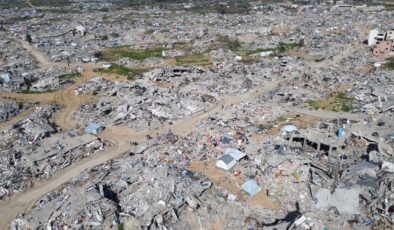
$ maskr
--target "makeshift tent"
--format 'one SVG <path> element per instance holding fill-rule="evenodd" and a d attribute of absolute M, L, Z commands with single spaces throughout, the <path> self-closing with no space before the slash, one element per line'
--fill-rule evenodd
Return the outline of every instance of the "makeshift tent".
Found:
<path fill-rule="evenodd" d="M 286 126 L 282 127 L 281 132 L 282 135 L 285 135 L 296 132 L 297 130 L 298 132 L 298 128 L 296 126 L 292 125 L 284 125 Z"/>
<path fill-rule="evenodd" d="M 85 133 L 97 135 L 98 134 L 104 130 L 104 127 L 102 125 L 94 123 L 88 123 L 86 127 L 85 128 Z"/>
<path fill-rule="evenodd" d="M 257 183 L 255 179 L 250 179 L 241 186 L 241 190 L 246 192 L 247 193 L 251 196 L 253 196 L 258 193 L 261 189 L 259 185 Z"/>
<path fill-rule="evenodd" d="M 237 162 L 238 161 L 246 156 L 247 155 L 238 150 L 234 149 L 226 149 L 223 155 L 218 159 L 216 163 L 216 167 L 221 168 L 225 170 L 230 170 Z"/>

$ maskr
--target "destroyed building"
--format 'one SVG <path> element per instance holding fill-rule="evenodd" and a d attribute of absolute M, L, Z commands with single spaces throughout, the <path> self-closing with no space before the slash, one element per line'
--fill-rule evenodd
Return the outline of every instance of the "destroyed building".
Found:
<path fill-rule="evenodd" d="M 320 229 L 391 229 L 394 222 L 393 180 L 394 170 L 394 94 L 392 59 L 388 58 L 391 52 L 393 16 L 390 4 L 363 5 L 356 1 L 298 1 L 277 3 L 234 1 L 190 1 L 186 3 L 158 2 L 97 1 L 79 0 L 75 1 L 0 1 L 0 169 L 0 229 L 7 229 Z"/>

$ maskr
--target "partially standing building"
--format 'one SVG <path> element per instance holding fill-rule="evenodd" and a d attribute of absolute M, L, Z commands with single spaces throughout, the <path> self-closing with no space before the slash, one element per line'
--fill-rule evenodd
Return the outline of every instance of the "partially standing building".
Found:
<path fill-rule="evenodd" d="M 394 29 L 387 31 L 386 34 L 386 40 L 394 41 Z"/>
<path fill-rule="evenodd" d="M 373 50 L 373 54 L 376 56 L 383 56 L 390 55 L 394 50 L 393 41 L 389 40 L 385 40 L 381 41 L 377 41 L 376 44 L 375 48 Z"/>
<path fill-rule="evenodd" d="M 375 45 L 376 43 L 376 37 L 377 37 L 379 33 L 378 30 L 371 30 L 369 34 L 368 41 L 368 46 L 372 46 L 371 47 Z"/>

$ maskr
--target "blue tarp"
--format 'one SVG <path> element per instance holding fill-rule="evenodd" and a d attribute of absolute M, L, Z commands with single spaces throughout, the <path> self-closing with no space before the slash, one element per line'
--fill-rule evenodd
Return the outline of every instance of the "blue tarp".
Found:
<path fill-rule="evenodd" d="M 85 132 L 91 134 L 97 134 L 102 131 L 103 127 L 102 125 L 95 123 L 88 123 L 86 127 L 85 128 Z"/>
<path fill-rule="evenodd" d="M 251 196 L 253 196 L 258 193 L 261 189 L 259 185 L 257 183 L 255 179 L 250 179 L 241 186 L 241 190 L 245 191 L 247 193 Z"/>
<path fill-rule="evenodd" d="M 12 80 L 11 79 L 9 74 L 4 74 L 0 75 L 0 77 L 2 81 L 2 82 L 7 83 L 8 83 Z"/>
<path fill-rule="evenodd" d="M 225 135 L 221 138 L 221 142 L 224 144 L 229 144 L 231 141 L 231 137 L 227 135 Z"/>

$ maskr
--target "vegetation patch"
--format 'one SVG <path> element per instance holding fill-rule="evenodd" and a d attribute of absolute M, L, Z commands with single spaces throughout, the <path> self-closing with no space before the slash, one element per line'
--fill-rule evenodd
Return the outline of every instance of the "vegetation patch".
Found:
<path fill-rule="evenodd" d="M 124 224 L 122 223 L 118 225 L 117 228 L 119 230 L 124 230 L 125 228 L 124 229 Z"/>
<path fill-rule="evenodd" d="M 385 68 L 390 70 L 394 70 L 394 57 L 390 57 L 392 58 L 389 58 L 387 63 L 384 64 L 384 66 Z"/>
<path fill-rule="evenodd" d="M 206 5 L 210 3 L 208 3 L 204 5 L 202 4 L 192 7 L 188 9 L 183 9 L 189 12 L 201 14 L 211 13 L 226 14 L 245 14 L 249 13 L 250 7 L 249 3 L 247 2 L 243 2 L 239 1 L 241 2 L 227 2 L 224 4 L 214 4 Z"/>
<path fill-rule="evenodd" d="M 224 48 L 232 50 L 237 50 L 241 48 L 241 43 L 236 39 L 232 39 L 228 36 L 219 36 L 218 40 L 212 45 L 210 47 L 211 51 L 213 49 Z"/>
<path fill-rule="evenodd" d="M 391 4 L 386 3 L 382 5 L 384 6 L 386 11 L 394 11 L 394 3 L 389 3 Z"/>
<path fill-rule="evenodd" d="M 62 1 L 56 0 L 30 0 L 31 3 L 35 6 L 44 6 L 55 7 L 68 6 L 72 4 L 72 2 L 68 0 L 60 0 Z"/>
<path fill-rule="evenodd" d="M 272 121 L 268 121 L 264 123 L 259 125 L 259 129 L 266 132 L 271 135 L 277 135 L 280 131 L 283 126 L 290 124 L 294 125 L 298 128 L 300 129 L 307 128 L 311 127 L 315 123 L 317 119 L 314 117 L 306 115 L 290 114 L 285 114 L 283 115 L 278 117 L 274 120 Z"/>
<path fill-rule="evenodd" d="M 175 58 L 176 61 L 176 65 L 185 66 L 211 66 L 212 64 L 212 62 L 210 58 L 203 54 L 190 54 L 192 55 L 188 55 L 180 57 Z"/>
<path fill-rule="evenodd" d="M 143 60 L 147 58 L 154 57 L 162 57 L 162 52 L 167 49 L 163 48 L 141 49 L 131 49 L 128 47 L 118 47 L 116 48 L 112 48 L 106 49 L 103 51 L 98 55 L 100 59 L 107 61 L 115 61 L 121 58 L 129 58 L 135 60 Z"/>
<path fill-rule="evenodd" d="M 351 97 L 349 97 L 344 93 L 335 93 L 337 94 L 333 94 L 328 97 L 324 99 L 318 100 L 311 100 L 307 102 L 309 106 L 313 109 L 317 110 L 318 109 L 334 111 L 350 112 L 354 109 L 354 105 L 355 99 Z"/>
<path fill-rule="evenodd" d="M 240 2 L 232 3 L 224 5 L 218 4 L 220 5 L 216 6 L 216 12 L 220 14 L 245 14 L 249 13 L 250 7 L 249 3 L 245 1 L 244 2 L 238 1 Z"/>
<path fill-rule="evenodd" d="M 14 0 L 12 1 L 8 1 L 0 2 L 0 9 L 6 9 L 18 7 L 19 8 L 25 8 L 30 6 L 24 1 L 20 0 Z"/>
<path fill-rule="evenodd" d="M 19 22 L 23 22 L 28 21 L 32 19 L 32 17 L 26 16 L 16 16 L 12 17 L 7 19 L 7 20 L 12 23 Z"/>
<path fill-rule="evenodd" d="M 273 52 L 274 55 L 279 55 L 277 54 L 283 53 L 287 51 L 298 47 L 302 47 L 304 43 L 303 39 L 298 42 L 291 43 L 287 43 L 279 42 L 275 47 L 267 48 L 260 48 L 252 50 L 248 49 L 244 49 L 239 46 L 235 48 L 230 48 L 232 51 L 233 52 L 240 56 L 245 57 L 251 56 L 264 52 L 269 52 L 269 51 Z"/>
<path fill-rule="evenodd" d="M 149 71 L 149 69 L 142 69 L 144 68 L 138 69 L 131 69 L 120 65 L 112 64 L 111 63 L 111 67 L 107 68 L 97 68 L 93 70 L 96 72 L 107 74 L 113 74 L 122 76 L 126 76 L 128 80 L 134 80 L 137 75 L 140 75 L 145 72 Z"/>
<path fill-rule="evenodd" d="M 80 73 L 74 72 L 70 73 L 69 73 L 59 76 L 59 78 L 64 79 L 70 80 L 80 76 Z"/>

